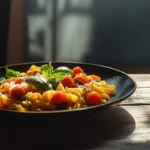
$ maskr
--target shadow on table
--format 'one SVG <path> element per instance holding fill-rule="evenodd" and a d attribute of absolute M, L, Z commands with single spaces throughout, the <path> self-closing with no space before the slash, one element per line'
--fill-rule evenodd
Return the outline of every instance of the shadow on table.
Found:
<path fill-rule="evenodd" d="M 135 127 L 135 122 L 132 116 L 124 109 L 121 107 L 115 106 L 94 115 L 84 118 L 79 118 L 78 120 L 73 118 L 64 118 L 60 120 L 55 121 L 48 118 L 41 119 L 43 118 L 36 119 L 32 118 L 28 119 L 16 117 L 13 118 L 13 116 L 9 117 L 5 116 L 5 118 L 1 118 L 1 122 L 0 126 L 1 130 L 1 134 L 0 138 L 1 144 L 1 149 L 3 146 L 7 149 L 12 149 L 17 147 L 21 149 L 45 149 L 43 148 L 58 149 L 72 150 L 79 149 L 86 149 L 101 146 L 102 144 L 106 144 L 107 140 L 115 140 L 119 139 L 124 138 L 129 135 L 134 131 Z"/>

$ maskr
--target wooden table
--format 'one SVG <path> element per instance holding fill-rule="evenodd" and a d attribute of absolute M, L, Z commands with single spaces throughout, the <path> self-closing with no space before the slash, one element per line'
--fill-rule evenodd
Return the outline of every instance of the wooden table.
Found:
<path fill-rule="evenodd" d="M 92 150 L 100 150 L 98 149 L 107 150 L 134 150 L 132 149 L 141 150 L 150 150 L 150 86 L 150 74 L 130 74 L 137 83 L 137 89 L 133 95 L 125 101 L 118 106 L 113 106 L 110 108 L 99 113 L 93 117 L 88 119 L 83 119 L 79 121 L 72 120 L 67 123 L 60 122 L 56 124 L 51 120 L 46 120 L 41 121 L 37 119 L 36 122 L 31 119 L 31 120 L 27 122 L 22 118 L 15 119 L 11 117 L 5 115 L 1 116 L 0 129 L 0 149 L 4 150 L 11 149 L 34 149 L 57 149 L 74 150 L 78 149 L 85 150 L 85 149 Z"/>

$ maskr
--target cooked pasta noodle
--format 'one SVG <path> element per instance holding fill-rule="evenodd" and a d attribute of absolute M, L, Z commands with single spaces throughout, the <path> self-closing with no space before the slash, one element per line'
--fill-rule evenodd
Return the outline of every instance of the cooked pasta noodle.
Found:
<path fill-rule="evenodd" d="M 97 75 L 87 75 L 81 67 L 75 67 L 71 69 L 65 66 L 62 66 L 54 69 L 50 64 L 45 64 L 41 66 L 32 65 L 26 72 L 21 72 L 19 73 L 14 70 L 9 70 L 12 76 L 8 75 L 10 74 L 5 75 L 10 77 L 5 79 L 1 82 L 0 89 L 0 109 L 7 109 L 19 111 L 23 112 L 30 111 L 43 111 L 47 110 L 52 111 L 62 109 L 69 109 L 67 110 L 78 109 L 88 107 L 95 105 L 100 105 L 106 103 L 110 100 L 113 95 L 115 95 L 116 85 L 108 85 L 106 81 L 101 79 L 101 77 Z"/>

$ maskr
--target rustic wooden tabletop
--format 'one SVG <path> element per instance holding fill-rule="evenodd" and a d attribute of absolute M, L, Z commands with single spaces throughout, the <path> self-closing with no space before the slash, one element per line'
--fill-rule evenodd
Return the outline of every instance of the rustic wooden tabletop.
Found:
<path fill-rule="evenodd" d="M 134 150 L 132 149 L 141 150 L 149 150 L 150 144 L 150 81 L 150 74 L 129 74 L 135 80 L 137 84 L 137 88 L 134 94 L 123 102 L 117 106 L 113 106 L 108 109 L 101 112 L 97 114 L 92 118 L 80 120 L 79 122 L 71 121 L 67 124 L 63 124 L 63 122 L 58 122 L 60 123 L 54 125 L 53 120 L 45 121 L 46 122 L 37 121 L 35 124 L 31 119 L 29 122 L 23 123 L 24 118 L 22 118 L 22 121 L 17 120 L 13 120 L 13 118 L 9 118 L 5 116 L 1 116 L 0 129 L 0 149 L 4 150 L 11 149 L 45 149 L 60 149 L 71 150 L 80 149 L 97 150 L 101 149 L 108 150 Z"/>

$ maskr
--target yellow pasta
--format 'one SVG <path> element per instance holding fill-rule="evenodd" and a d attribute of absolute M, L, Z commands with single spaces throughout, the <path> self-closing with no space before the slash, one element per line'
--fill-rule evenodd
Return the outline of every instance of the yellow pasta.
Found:
<path fill-rule="evenodd" d="M 37 73 L 41 73 L 41 71 L 40 67 L 36 66 L 37 65 L 32 65 L 28 71 L 27 72 L 28 75 L 35 75 Z"/>
<path fill-rule="evenodd" d="M 41 94 L 36 92 L 35 93 L 29 92 L 26 96 L 27 98 L 26 99 L 30 101 L 34 101 L 39 100 L 39 102 L 42 98 Z"/>
<path fill-rule="evenodd" d="M 23 112 L 30 111 L 47 111 L 45 110 L 53 111 L 62 109 L 66 109 L 70 110 L 75 109 L 79 109 L 96 105 L 101 105 L 106 103 L 111 100 L 112 96 L 116 94 L 116 85 L 108 85 L 106 81 L 101 79 L 101 77 L 97 75 L 86 74 L 82 68 L 78 67 L 69 68 L 65 66 L 62 66 L 54 69 L 50 62 L 49 64 L 45 64 L 41 66 L 32 65 L 27 71 L 22 72 L 18 73 L 19 72 L 11 69 L 9 71 L 12 75 L 16 75 L 5 79 L 0 83 L 0 109 L 7 109 L 19 111 Z"/>
<path fill-rule="evenodd" d="M 42 94 L 42 101 L 49 103 L 50 103 L 51 100 L 55 92 L 54 90 L 49 90 L 51 91 L 47 91 Z"/>

